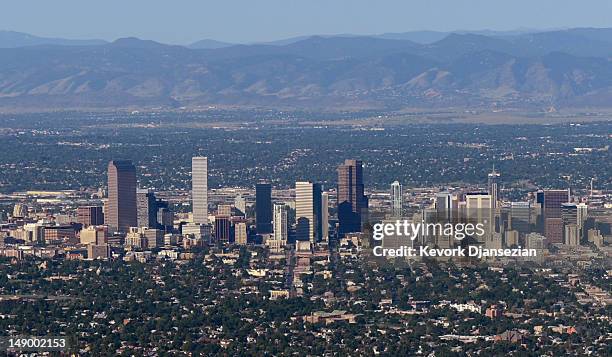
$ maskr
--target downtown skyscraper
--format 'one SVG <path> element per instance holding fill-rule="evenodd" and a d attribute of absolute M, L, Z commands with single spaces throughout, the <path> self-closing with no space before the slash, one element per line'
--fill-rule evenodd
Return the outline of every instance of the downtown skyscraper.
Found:
<path fill-rule="evenodd" d="M 207 157 L 192 157 L 192 204 L 193 222 L 197 224 L 208 224 L 208 182 Z"/>
<path fill-rule="evenodd" d="M 398 181 L 394 181 L 391 185 L 391 199 L 392 217 L 397 218 L 402 217 L 402 186 Z"/>
<path fill-rule="evenodd" d="M 329 196 L 328 192 L 322 192 L 321 197 L 321 219 L 322 235 L 321 240 L 329 243 Z"/>
<path fill-rule="evenodd" d="M 562 212 L 562 204 L 570 201 L 570 193 L 568 188 L 564 190 L 543 190 L 543 208 L 546 242 L 549 243 L 563 243 L 564 239 Z"/>
<path fill-rule="evenodd" d="M 498 187 L 499 181 L 501 176 L 499 172 L 497 172 L 494 167 L 492 171 L 492 172 L 488 174 L 488 182 L 487 180 L 488 193 L 492 198 L 492 207 L 493 209 L 497 207 L 498 206 L 499 198 L 499 185 Z"/>
<path fill-rule="evenodd" d="M 137 186 L 135 166 L 129 160 L 115 160 L 108 163 L 108 197 L 105 222 L 109 225 L 110 229 L 122 232 L 128 232 L 130 227 L 137 227 L 137 205 L 136 194 Z"/>
<path fill-rule="evenodd" d="M 158 214 L 157 202 L 155 194 L 152 190 L 148 189 L 137 189 L 137 226 L 139 227 L 157 228 L 157 212 Z"/>
<path fill-rule="evenodd" d="M 337 193 L 339 228 L 339 235 L 342 236 L 347 233 L 352 232 L 360 232 L 364 218 L 367 216 L 368 204 L 368 198 L 364 195 L 363 172 L 362 162 L 359 160 L 346 160 L 343 164 L 339 166 L 337 170 L 338 176 L 338 189 Z"/>
<path fill-rule="evenodd" d="M 273 207 L 273 220 L 274 240 L 281 240 L 285 243 L 287 242 L 288 234 L 288 224 L 287 209 L 285 204 L 279 203 L 275 203 Z"/>
<path fill-rule="evenodd" d="M 319 242 L 322 238 L 322 200 L 321 195 L 322 189 L 320 184 L 315 183 L 308 181 L 295 183 L 296 198 L 295 202 L 296 216 L 296 239 L 302 241 L 309 241 L 313 244 Z"/>
<path fill-rule="evenodd" d="M 256 229 L 258 234 L 267 234 L 272 233 L 272 213 L 271 184 L 263 182 L 256 184 Z"/>

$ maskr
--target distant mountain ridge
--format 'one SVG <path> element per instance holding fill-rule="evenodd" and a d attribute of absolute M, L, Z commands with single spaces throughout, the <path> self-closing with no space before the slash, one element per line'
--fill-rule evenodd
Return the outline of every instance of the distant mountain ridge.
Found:
<path fill-rule="evenodd" d="M 475 33 L 451 33 L 429 44 L 424 39 L 443 35 L 439 33 L 421 33 L 413 42 L 397 34 L 373 36 L 315 36 L 279 44 L 234 45 L 212 41 L 186 47 L 130 38 L 119 39 L 111 43 L 72 45 L 48 43 L 0 49 L 0 108 L 102 108 L 160 106 L 172 107 L 214 105 L 286 107 L 326 109 L 357 108 L 450 107 L 481 108 L 532 108 L 597 106 L 612 107 L 612 29 L 594 29 L 583 28 L 540 32 L 479 34 Z"/>
<path fill-rule="evenodd" d="M 107 42 L 103 40 L 94 39 L 90 40 L 74 40 L 58 38 L 53 38 L 41 37 L 19 32 L 11 31 L 0 31 L 0 48 L 12 48 L 28 46 L 47 45 L 79 46 L 98 45 L 106 44 Z"/>

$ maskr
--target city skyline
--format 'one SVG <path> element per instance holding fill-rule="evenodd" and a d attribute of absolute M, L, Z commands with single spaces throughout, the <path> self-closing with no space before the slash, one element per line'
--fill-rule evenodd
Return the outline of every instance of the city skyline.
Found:
<path fill-rule="evenodd" d="M 5 3 L 0 14 L 0 355 L 132 356 L 612 356 L 612 0 L 469 1 L 337 0 L 332 1 L 232 0 L 222 2 L 146 0 L 92 2 L 23 0 Z"/>

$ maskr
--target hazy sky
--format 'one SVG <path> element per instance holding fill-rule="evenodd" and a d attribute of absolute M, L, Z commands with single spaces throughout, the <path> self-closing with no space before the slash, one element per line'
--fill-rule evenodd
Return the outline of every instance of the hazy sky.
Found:
<path fill-rule="evenodd" d="M 132 36 L 164 42 L 185 44 L 205 38 L 234 42 L 248 42 L 272 40 L 308 34 L 336 34 L 340 33 L 369 34 L 418 30 L 461 30 L 534 28 L 538 29 L 581 26 L 600 27 L 612 27 L 612 0 L 343 0 L 90 0 L 1 0 L 0 15 L 0 29 L 27 32 L 35 35 L 74 38 L 98 38 L 112 40 L 121 37 Z"/>

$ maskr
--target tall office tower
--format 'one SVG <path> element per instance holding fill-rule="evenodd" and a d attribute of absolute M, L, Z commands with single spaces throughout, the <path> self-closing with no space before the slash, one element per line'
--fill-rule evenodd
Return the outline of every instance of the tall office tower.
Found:
<path fill-rule="evenodd" d="M 340 165 L 337 170 L 338 176 L 338 187 L 337 196 L 338 208 L 339 230 L 339 235 L 343 237 L 345 233 L 361 231 L 362 221 L 367 214 L 368 206 L 368 199 L 364 192 L 362 160 L 345 160 L 344 164 Z"/>
<path fill-rule="evenodd" d="M 321 217 L 322 241 L 329 242 L 329 196 L 328 192 L 322 192 L 321 197 Z"/>
<path fill-rule="evenodd" d="M 392 213 L 392 217 L 396 218 L 400 218 L 402 215 L 402 197 L 403 199 L 402 190 L 402 186 L 398 181 L 394 181 L 391 185 L 391 197 Z"/>
<path fill-rule="evenodd" d="M 492 208 L 492 196 L 485 193 L 477 192 L 475 193 L 469 193 L 465 195 L 466 207 L 466 217 L 468 222 L 483 224 L 485 232 L 483 236 L 476 236 L 474 237 L 477 241 L 486 243 L 492 236 L 494 224 L 494 217 Z"/>
<path fill-rule="evenodd" d="M 496 208 L 498 206 L 499 198 L 499 189 L 498 185 L 500 177 L 500 173 L 499 173 L 493 168 L 492 172 L 488 174 L 488 194 L 491 195 L 492 201 L 492 208 Z"/>
<path fill-rule="evenodd" d="M 84 206 L 77 208 L 77 222 L 81 224 L 84 228 L 92 225 L 96 226 L 97 225 L 104 225 L 104 219 L 103 208 L 100 206 Z"/>
<path fill-rule="evenodd" d="M 208 224 L 208 182 L 207 157 L 192 157 L 192 204 L 193 222 L 197 224 Z"/>
<path fill-rule="evenodd" d="M 157 228 L 157 210 L 158 212 L 157 201 L 154 192 L 148 189 L 138 189 L 136 194 L 137 198 L 137 227 Z"/>
<path fill-rule="evenodd" d="M 578 227 L 578 209 L 576 203 L 561 203 L 561 216 L 563 223 L 563 233 L 564 231 L 563 242 L 567 245 L 574 246 L 579 244 L 580 239 L 579 234 L 580 231 Z"/>
<path fill-rule="evenodd" d="M 313 244 L 319 241 L 322 237 L 322 230 L 321 223 L 322 219 L 321 210 L 321 185 L 310 182 L 296 182 L 296 236 L 297 240 L 305 241 L 309 241 Z"/>
<path fill-rule="evenodd" d="M 468 218 L 483 217 L 489 217 L 490 210 L 493 206 L 492 200 L 492 196 L 486 193 L 477 192 L 473 193 L 467 193 L 465 197 L 467 214 Z"/>
<path fill-rule="evenodd" d="M 562 211 L 562 203 L 566 203 L 569 202 L 569 189 L 563 190 L 544 190 L 543 195 L 543 211 L 545 227 L 545 235 L 547 239 L 547 243 L 564 243 L 563 236 L 564 232 L 563 228 Z"/>
<path fill-rule="evenodd" d="M 577 227 L 582 228 L 588 216 L 588 205 L 582 202 L 577 205 Z"/>
<path fill-rule="evenodd" d="M 136 175 L 136 170 L 131 161 L 125 160 L 114 160 L 109 163 L 108 168 L 108 197 L 106 215 L 106 222 L 111 229 L 123 232 L 128 232 L 129 228 L 137 226 L 136 186 L 137 188 Z"/>
<path fill-rule="evenodd" d="M 216 242 L 223 243 L 227 243 L 230 241 L 231 227 L 230 218 L 226 216 L 215 216 L 215 221 L 214 225 L 215 229 L 215 236 Z"/>
<path fill-rule="evenodd" d="M 234 207 L 245 215 L 246 215 L 246 200 L 240 194 L 236 196 L 234 200 Z"/>
<path fill-rule="evenodd" d="M 281 240 L 286 243 L 288 236 L 288 228 L 287 213 L 287 209 L 285 205 L 280 203 L 276 203 L 273 207 L 273 220 L 274 240 Z"/>
<path fill-rule="evenodd" d="M 564 225 L 577 225 L 578 219 L 578 209 L 576 204 L 567 202 L 565 203 L 561 203 L 561 217 L 563 220 Z"/>
<path fill-rule="evenodd" d="M 236 222 L 234 228 L 235 226 L 235 243 L 241 245 L 246 245 L 247 243 L 247 227 L 246 222 Z"/>
<path fill-rule="evenodd" d="M 529 233 L 530 229 L 531 215 L 531 202 L 527 201 L 528 202 L 511 202 L 510 211 L 510 221 L 511 229 L 519 233 Z"/>
<path fill-rule="evenodd" d="M 267 234 L 272 233 L 272 207 L 271 192 L 272 188 L 270 183 L 258 183 L 256 186 L 256 205 L 255 209 L 256 213 L 256 229 L 258 234 Z"/>
<path fill-rule="evenodd" d="M 452 196 L 449 192 L 443 191 L 445 192 L 440 192 L 436 194 L 435 201 L 435 206 L 438 220 L 449 221 L 453 218 L 452 211 Z"/>
<path fill-rule="evenodd" d="M 159 207 L 158 203 L 157 220 L 157 228 L 166 232 L 169 232 L 173 230 L 174 218 L 174 214 L 169 208 L 165 207 Z"/>

